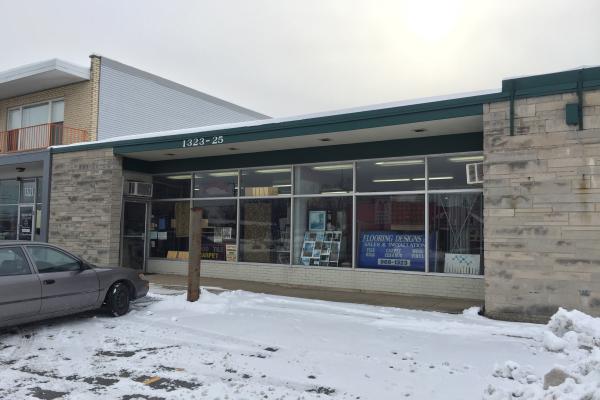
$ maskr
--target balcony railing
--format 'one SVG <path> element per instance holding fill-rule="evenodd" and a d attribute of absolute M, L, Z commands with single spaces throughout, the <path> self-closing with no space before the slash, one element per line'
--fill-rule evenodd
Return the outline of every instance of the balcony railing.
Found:
<path fill-rule="evenodd" d="M 3 132 L 0 132 L 0 154 L 43 149 L 55 145 L 63 145 L 90 141 L 91 139 L 87 131 L 64 126 L 63 123 L 49 123 L 28 127 L 15 129 Z"/>

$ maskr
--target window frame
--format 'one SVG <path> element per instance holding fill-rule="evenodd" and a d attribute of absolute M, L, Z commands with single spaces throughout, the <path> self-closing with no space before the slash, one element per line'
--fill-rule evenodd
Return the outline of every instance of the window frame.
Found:
<path fill-rule="evenodd" d="M 64 97 L 61 97 L 32 103 L 24 104 L 7 108 L 7 112 L 6 125 L 5 127 L 7 131 L 10 130 L 23 129 L 28 127 L 22 127 L 23 115 L 23 109 L 43 105 L 48 104 L 47 124 L 54 123 L 64 123 L 64 110 L 63 113 L 63 121 L 52 122 L 52 115 L 54 103 L 62 101 L 66 105 Z M 19 110 L 19 127 L 10 129 L 8 127 L 9 119 L 7 114 L 14 110 Z"/>
<path fill-rule="evenodd" d="M 30 261 L 30 263 L 35 269 L 38 274 L 60 273 L 69 272 L 73 272 L 80 271 L 84 265 L 83 260 L 59 248 L 47 245 L 41 244 L 26 244 L 22 246 L 28 257 Z M 67 270 L 57 271 L 41 271 L 38 267 L 37 263 L 29 249 L 31 248 L 43 248 L 49 250 L 53 250 L 69 258 L 74 259 L 79 267 L 78 269 Z"/>

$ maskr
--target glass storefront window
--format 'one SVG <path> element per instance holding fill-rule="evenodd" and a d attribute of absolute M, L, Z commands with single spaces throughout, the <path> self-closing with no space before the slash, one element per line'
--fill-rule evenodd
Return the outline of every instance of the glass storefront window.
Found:
<path fill-rule="evenodd" d="M 189 256 L 189 235 L 190 213 L 190 201 L 176 201 L 172 202 L 152 202 L 151 220 L 149 232 L 150 252 L 150 257 L 154 257 L 165 258 L 173 260 L 187 260 Z"/>
<path fill-rule="evenodd" d="M 429 198 L 429 239 L 431 246 L 429 262 L 430 272 L 439 272 L 478 275 L 483 275 L 483 210 L 482 193 L 430 193 Z"/>
<path fill-rule="evenodd" d="M 4 205 L 0 207 L 0 240 L 16 240 L 17 236 L 18 212 L 18 205 Z"/>
<path fill-rule="evenodd" d="M 265 196 L 271 196 L 282 195 L 291 193 L 291 167 L 267 167 L 263 168 L 242 170 L 240 179 L 241 187 L 241 195 L 250 197 Z"/>
<path fill-rule="evenodd" d="M 290 260 L 290 199 L 241 199 L 240 204 L 240 249 L 239 260 L 245 262 L 289 264 Z"/>
<path fill-rule="evenodd" d="M 161 176 L 155 176 L 153 179 L 153 199 L 167 199 L 188 198 L 190 197 L 191 183 L 191 174 L 177 174 L 179 175 Z"/>
<path fill-rule="evenodd" d="M 312 266 L 351 267 L 352 263 L 352 197 L 336 197 L 296 198 L 294 205 L 294 264 Z"/>
<path fill-rule="evenodd" d="M 429 177 L 428 190 L 443 189 L 474 189 L 483 187 L 481 183 L 473 183 L 469 184 L 467 180 L 467 165 L 477 163 L 483 162 L 483 155 L 452 155 L 448 156 L 432 157 L 428 158 L 428 171 Z"/>
<path fill-rule="evenodd" d="M 194 182 L 193 197 L 198 198 L 223 197 L 233 197 L 237 196 L 238 176 L 238 170 L 233 170 L 231 171 L 211 171 L 198 173 L 194 174 Z"/>
<path fill-rule="evenodd" d="M 392 269 L 414 271 L 425 271 L 425 196 L 420 195 L 411 195 L 360 196 L 356 198 L 357 248 L 357 268 Z"/>
<path fill-rule="evenodd" d="M 36 199 L 36 179 L 26 180 L 21 181 L 20 204 L 30 204 L 35 203 Z"/>
<path fill-rule="evenodd" d="M 233 199 L 229 200 L 197 200 L 193 201 L 193 207 L 202 209 L 202 218 L 208 220 L 208 227 L 202 229 L 202 233 L 201 256 L 203 260 L 207 260 L 228 261 L 233 262 L 237 261 L 236 224 L 237 226 L 237 200 Z"/>
<path fill-rule="evenodd" d="M 294 180 L 295 178 L 295 194 L 324 194 L 347 193 L 352 192 L 353 188 L 353 164 L 351 163 L 342 163 L 328 164 L 309 166 L 301 166 L 295 167 Z"/>
<path fill-rule="evenodd" d="M 356 188 L 357 192 L 378 192 L 401 191 L 413 191 L 425 189 L 425 160 L 422 158 L 410 158 L 412 159 L 388 160 L 373 160 L 357 162 L 356 171 Z"/>
<path fill-rule="evenodd" d="M 19 181 L 15 180 L 0 180 L 0 204 L 17 204 L 19 201 L 19 197 L 20 185 Z"/>

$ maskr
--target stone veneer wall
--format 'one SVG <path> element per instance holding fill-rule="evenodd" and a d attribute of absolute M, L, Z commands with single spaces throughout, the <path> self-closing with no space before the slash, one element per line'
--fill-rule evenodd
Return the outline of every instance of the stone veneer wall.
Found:
<path fill-rule="evenodd" d="M 113 155 L 112 149 L 101 149 L 58 154 L 54 154 L 52 160 L 50 212 L 49 223 L 49 243 L 60 245 L 91 262 L 100 265 L 119 265 L 121 216 L 123 182 L 122 159 Z"/>
<path fill-rule="evenodd" d="M 560 307 L 573 308 L 600 317 L 600 90 L 584 92 L 584 130 L 579 131 L 577 126 L 567 126 L 565 120 L 565 104 L 578 101 L 575 93 L 531 98 L 517 100 L 515 106 L 515 135 L 509 136 L 509 102 L 492 103 L 484 106 L 484 135 L 485 171 L 484 198 L 486 313 L 491 317 L 519 320 L 544 321 Z"/>
<path fill-rule="evenodd" d="M 64 124 L 68 127 L 86 130 L 90 135 L 91 141 L 96 139 L 98 119 L 98 102 L 100 71 L 100 59 L 96 56 L 92 56 L 91 61 L 90 80 L 32 93 L 8 99 L 0 100 L 0 132 L 7 130 L 7 123 L 8 109 L 14 107 L 23 106 L 36 103 L 63 98 L 65 103 L 64 118 Z"/>

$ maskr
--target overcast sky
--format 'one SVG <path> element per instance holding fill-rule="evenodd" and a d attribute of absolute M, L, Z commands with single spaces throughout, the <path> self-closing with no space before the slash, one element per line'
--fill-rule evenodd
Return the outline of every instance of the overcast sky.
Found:
<path fill-rule="evenodd" d="M 0 60 L 0 70 L 52 58 L 60 58 L 82 65 L 89 65 L 89 54 L 97 53 L 272 116 L 283 116 L 500 87 L 502 78 L 555 71 L 600 63 L 600 0 L 476 0 L 472 1 L 428 0 L 385 1 L 317 0 L 234 0 L 230 1 L 118 0 L 95 0 L 15 1 L 1 0 L 4 46 Z"/>

